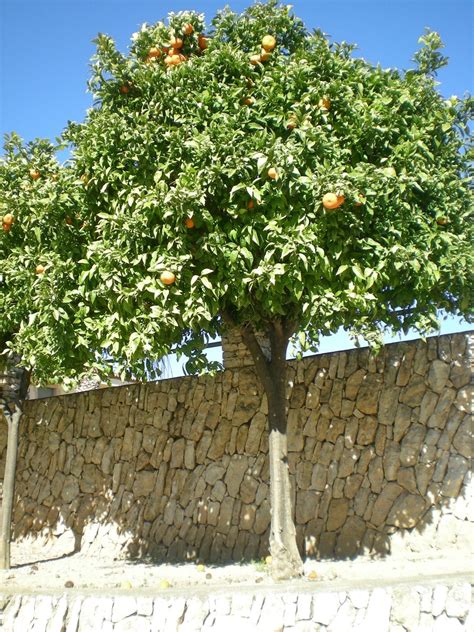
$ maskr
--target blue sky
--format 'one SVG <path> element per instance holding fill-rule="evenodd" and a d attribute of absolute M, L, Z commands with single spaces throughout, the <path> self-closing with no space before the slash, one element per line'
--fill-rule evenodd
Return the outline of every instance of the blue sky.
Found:
<path fill-rule="evenodd" d="M 220 0 L 164 0 L 155 2 L 134 0 L 1 0 L 0 8 L 0 133 L 15 131 L 28 140 L 37 137 L 56 138 L 69 120 L 81 120 L 87 107 L 91 105 L 90 95 L 86 93 L 89 60 L 94 52 L 93 38 L 100 32 L 105 32 L 116 40 L 121 50 L 126 51 L 132 33 L 144 22 L 152 22 L 165 18 L 168 12 L 190 9 L 205 13 L 208 20 L 226 3 Z M 450 59 L 450 64 L 439 72 L 440 90 L 445 96 L 462 95 L 467 91 L 473 92 L 474 64 L 472 27 L 474 20 L 474 3 L 470 0 L 293 0 L 294 12 L 302 18 L 308 28 L 320 28 L 336 41 L 344 40 L 358 45 L 357 55 L 386 67 L 408 67 L 412 65 L 411 59 L 418 46 L 417 40 L 426 27 L 439 31 L 446 46 L 444 52 Z M 350 344 L 346 336 L 340 334 L 323 343 L 321 350 L 347 348 Z M 471 328 L 450 318 L 443 326 L 442 332 Z M 231 0 L 228 4 L 237 12 L 251 4 L 250 0 Z"/>

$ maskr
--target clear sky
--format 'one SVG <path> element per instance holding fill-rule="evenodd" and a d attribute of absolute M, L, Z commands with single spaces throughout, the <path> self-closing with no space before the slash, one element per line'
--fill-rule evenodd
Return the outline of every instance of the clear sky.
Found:
<path fill-rule="evenodd" d="M 82 120 L 85 111 L 91 104 L 90 95 L 86 93 L 89 60 L 94 52 L 93 38 L 100 32 L 108 33 L 116 40 L 121 50 L 126 51 L 132 33 L 144 22 L 151 23 L 166 17 L 168 12 L 190 9 L 205 13 L 208 22 L 219 8 L 223 8 L 226 0 L 159 0 L 0 0 L 0 133 L 15 131 L 27 141 L 37 137 L 56 138 L 69 120 Z M 412 56 L 418 47 L 417 40 L 427 26 L 439 32 L 446 46 L 444 52 L 450 59 L 450 64 L 439 72 L 440 90 L 445 96 L 462 95 L 467 91 L 473 92 L 474 72 L 473 44 L 474 0 L 293 0 L 292 4 L 295 13 L 302 18 L 308 28 L 320 28 L 336 41 L 344 40 L 358 45 L 357 55 L 386 67 L 410 68 Z M 342 348 L 349 346 L 347 337 L 340 335 L 324 343 L 322 350 Z M 443 332 L 471 328 L 451 318 L 443 327 Z M 228 3 L 234 11 L 242 11 L 252 0 L 232 0 Z"/>

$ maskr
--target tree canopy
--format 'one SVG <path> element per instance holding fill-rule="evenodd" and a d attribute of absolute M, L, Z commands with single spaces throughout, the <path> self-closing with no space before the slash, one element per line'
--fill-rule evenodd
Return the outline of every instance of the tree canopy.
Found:
<path fill-rule="evenodd" d="M 0 214 L 4 219 L 0 242 L 0 335 L 41 380 L 57 380 L 89 370 L 109 373 L 112 366 L 141 377 L 150 373 L 154 360 L 177 348 L 188 356 L 190 371 L 206 366 L 202 351 L 207 338 L 220 334 L 226 321 L 264 331 L 276 320 L 283 321 L 304 348 L 316 345 L 320 335 L 345 327 L 375 342 L 384 328 L 425 331 L 434 326 L 438 308 L 470 318 L 473 262 L 468 150 L 471 99 L 444 99 L 436 88 L 435 71 L 445 63 L 438 34 L 427 32 L 415 57 L 418 66 L 409 70 L 383 69 L 353 55 L 352 45 L 331 43 L 321 31 L 309 32 L 289 8 L 272 1 L 254 5 L 239 15 L 226 8 L 217 14 L 207 32 L 203 16 L 192 12 L 170 14 L 168 23 L 144 24 L 125 55 L 118 51 L 111 37 L 99 34 L 89 86 L 95 100 L 82 123 L 69 122 L 59 148 L 69 147 L 72 157 L 60 165 L 51 142 L 38 140 L 25 145 L 15 134 L 7 139 L 0 167 Z"/>

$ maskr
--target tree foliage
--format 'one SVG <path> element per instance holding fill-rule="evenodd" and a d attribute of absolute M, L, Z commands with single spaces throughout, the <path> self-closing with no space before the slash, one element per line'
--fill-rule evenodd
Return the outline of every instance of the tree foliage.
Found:
<path fill-rule="evenodd" d="M 316 345 L 319 337 L 343 326 L 376 343 L 383 329 L 427 331 L 435 325 L 438 308 L 468 317 L 472 306 L 472 224 L 467 122 L 472 108 L 472 99 L 444 99 L 436 88 L 435 71 L 445 63 L 438 34 L 426 33 L 416 56 L 417 68 L 405 71 L 380 68 L 354 56 L 352 45 L 331 43 L 321 31 L 309 32 L 289 9 L 272 2 L 255 4 L 239 16 L 226 8 L 213 19 L 207 38 L 203 15 L 190 12 L 170 14 L 168 23 L 145 25 L 134 35 L 127 55 L 118 51 L 111 36 L 99 35 L 89 85 L 95 101 L 82 123 L 70 122 L 62 140 L 71 147 L 71 160 L 60 166 L 54 156 L 55 148 L 43 140 L 24 145 L 15 135 L 8 139 L 0 169 L 0 214 L 12 213 L 16 221 L 1 236 L 0 333 L 41 379 L 55 379 L 92 369 L 108 373 L 113 365 L 140 377 L 147 374 L 154 360 L 176 348 L 188 356 L 190 371 L 206 366 L 202 350 L 207 338 L 221 333 L 223 313 L 231 314 L 234 323 L 265 331 L 275 319 L 293 323 L 303 348 Z M 275 36 L 276 48 L 257 62 L 264 35 Z M 323 207 L 322 197 L 333 192 L 344 202 L 331 212 Z M 165 286 L 159 276 L 167 269 L 176 276 L 176 282 Z M 170 52 L 174 37 L 182 39 L 182 47 Z M 38 262 L 46 266 L 43 274 L 34 273 Z M 38 169 L 41 177 L 32 180 L 30 169 Z"/>

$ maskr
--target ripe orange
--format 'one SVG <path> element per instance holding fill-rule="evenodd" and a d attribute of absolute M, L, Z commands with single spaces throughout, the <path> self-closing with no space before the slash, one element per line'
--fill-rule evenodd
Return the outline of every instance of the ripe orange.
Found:
<path fill-rule="evenodd" d="M 199 35 L 198 38 L 198 45 L 201 50 L 205 50 L 208 46 L 208 39 L 207 37 L 203 35 Z"/>
<path fill-rule="evenodd" d="M 7 224 L 4 222 L 2 222 L 2 228 L 4 232 L 8 232 L 10 231 L 12 226 L 11 224 Z"/>
<path fill-rule="evenodd" d="M 190 35 L 194 32 L 194 28 L 192 24 L 188 23 L 186 24 L 185 24 L 182 30 L 184 35 Z"/>
<path fill-rule="evenodd" d="M 65 220 L 66 224 L 71 225 L 73 224 L 72 218 L 68 216 L 68 217 L 65 218 Z"/>
<path fill-rule="evenodd" d="M 130 89 L 129 85 L 125 84 L 120 87 L 120 93 L 123 94 L 128 94 L 130 90 Z"/>
<path fill-rule="evenodd" d="M 252 65 L 256 65 L 261 62 L 261 58 L 260 55 L 252 55 L 250 58 L 250 62 Z"/>
<path fill-rule="evenodd" d="M 244 104 L 248 105 L 249 106 L 255 103 L 255 99 L 252 97 L 248 97 L 244 99 Z"/>
<path fill-rule="evenodd" d="M 165 64 L 170 67 L 173 66 L 179 65 L 183 60 L 181 59 L 181 55 L 175 54 L 171 55 L 168 55 L 165 59 Z"/>
<path fill-rule="evenodd" d="M 278 177 L 278 173 L 276 169 L 277 168 L 272 167 L 270 169 L 269 167 L 267 174 L 269 178 L 273 179 L 277 179 Z"/>
<path fill-rule="evenodd" d="M 325 96 L 319 100 L 318 104 L 321 109 L 329 110 L 331 106 L 331 102 L 329 98 Z"/>
<path fill-rule="evenodd" d="M 148 53 L 148 58 L 154 58 L 159 57 L 162 55 L 162 51 L 157 47 L 151 47 Z"/>
<path fill-rule="evenodd" d="M 331 210 L 338 208 L 344 201 L 344 196 L 339 196 L 334 193 L 327 193 L 323 196 L 322 201 L 323 205 L 326 209 Z"/>
<path fill-rule="evenodd" d="M 272 54 L 271 51 L 267 51 L 264 49 L 262 49 L 260 55 L 260 60 L 263 62 L 265 62 L 269 60 L 270 59 Z"/>
<path fill-rule="evenodd" d="M 36 274 L 43 274 L 45 271 L 44 265 L 38 264 L 35 269 Z"/>
<path fill-rule="evenodd" d="M 250 210 L 254 208 L 254 201 L 255 200 L 251 199 L 247 202 L 247 208 Z"/>
<path fill-rule="evenodd" d="M 443 217 L 439 217 L 436 219 L 436 223 L 441 226 L 443 226 L 447 225 L 449 221 L 447 217 L 441 216 Z"/>
<path fill-rule="evenodd" d="M 194 219 L 189 217 L 185 219 L 185 226 L 189 229 L 191 229 L 195 227 Z"/>
<path fill-rule="evenodd" d="M 181 38 L 177 37 L 172 37 L 171 40 L 170 44 L 171 48 L 179 49 L 182 48 L 183 44 L 183 40 Z"/>
<path fill-rule="evenodd" d="M 176 280 L 176 277 L 174 273 L 166 270 L 161 273 L 160 278 L 161 282 L 165 285 L 169 285 L 173 284 Z"/>
<path fill-rule="evenodd" d="M 30 177 L 34 180 L 36 180 L 40 178 L 40 173 L 39 171 L 35 169 L 31 169 L 29 172 Z"/>
<path fill-rule="evenodd" d="M 2 220 L 4 224 L 10 225 L 13 223 L 14 219 L 13 215 L 10 213 L 8 213 L 3 216 L 3 220 Z"/>
<path fill-rule="evenodd" d="M 276 38 L 271 35 L 267 35 L 265 36 L 264 36 L 261 43 L 262 43 L 262 47 L 267 51 L 271 51 L 275 48 L 276 42 Z"/>

